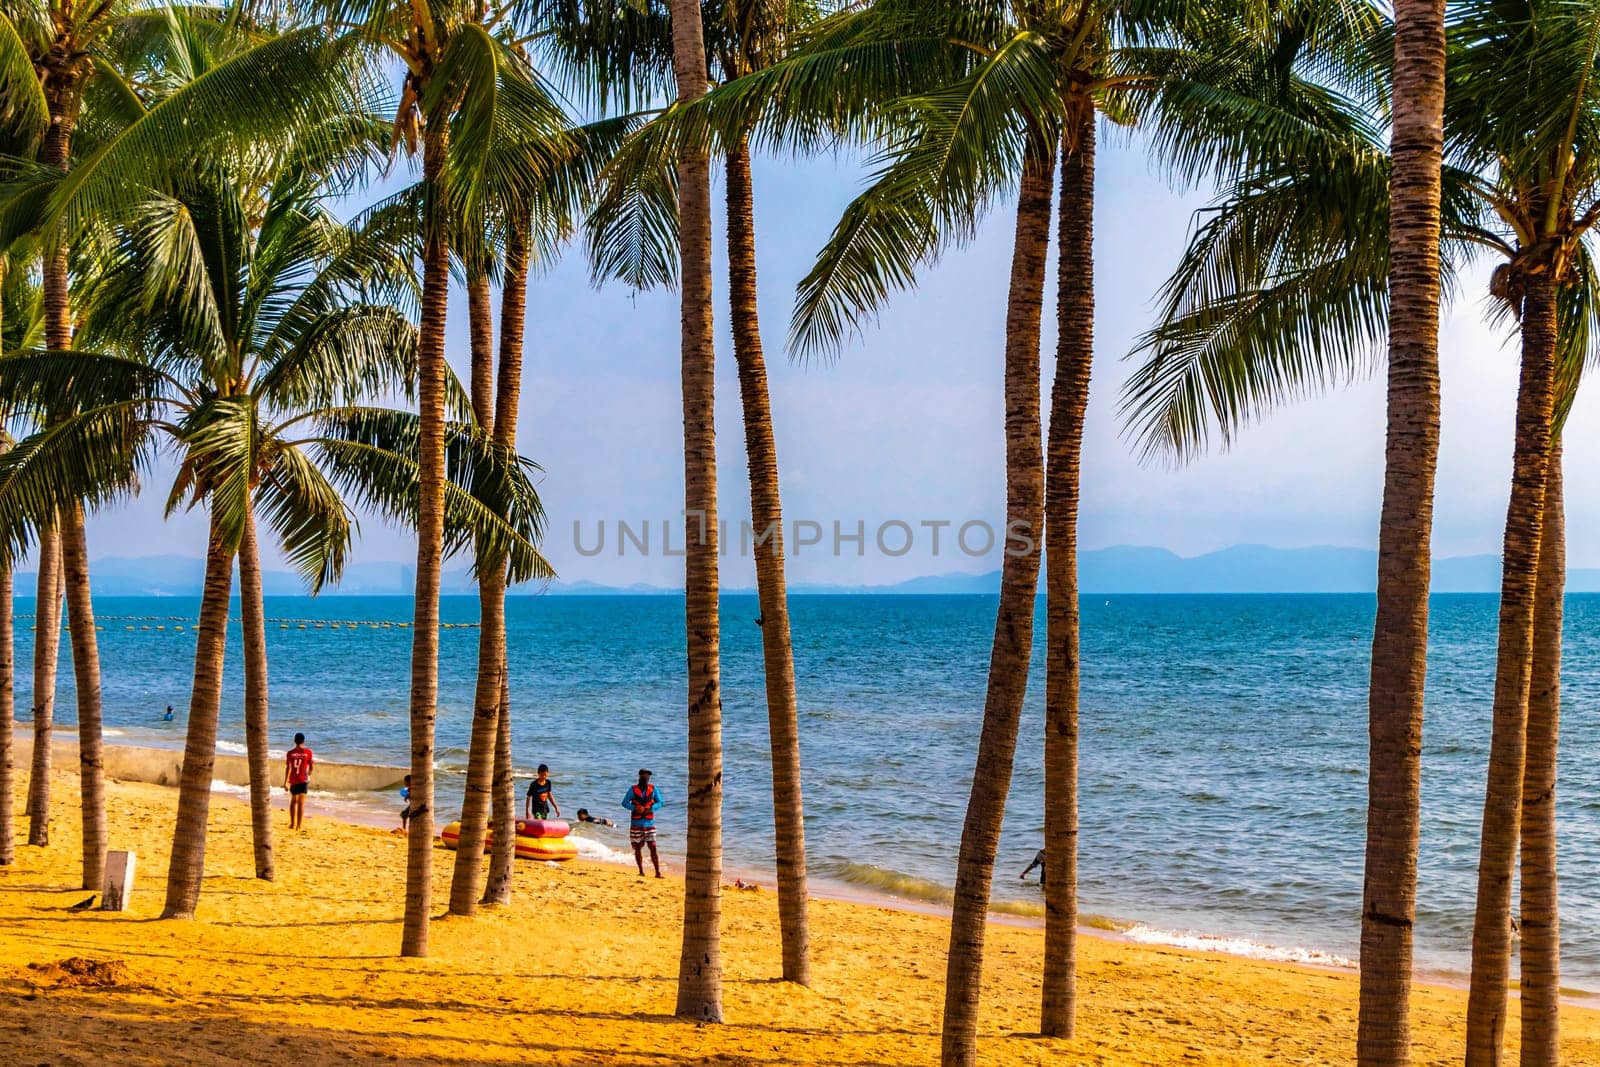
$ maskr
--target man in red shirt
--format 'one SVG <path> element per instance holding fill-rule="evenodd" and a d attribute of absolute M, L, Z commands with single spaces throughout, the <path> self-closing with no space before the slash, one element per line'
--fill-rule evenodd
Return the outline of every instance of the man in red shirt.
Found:
<path fill-rule="evenodd" d="M 291 830 L 300 829 L 303 821 L 304 806 L 314 762 L 313 751 L 304 745 L 305 736 L 302 732 L 294 736 L 295 746 L 286 755 L 285 787 L 290 795 L 289 813 Z"/>

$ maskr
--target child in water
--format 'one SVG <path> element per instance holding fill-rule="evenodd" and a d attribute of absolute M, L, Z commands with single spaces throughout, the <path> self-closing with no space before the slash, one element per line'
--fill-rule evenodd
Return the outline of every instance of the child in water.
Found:
<path fill-rule="evenodd" d="M 561 815 L 559 804 L 553 799 L 553 784 L 549 777 L 549 769 L 547 765 L 539 764 L 536 777 L 529 785 L 526 796 L 525 819 L 549 819 L 553 808 L 555 818 L 559 819 Z"/>

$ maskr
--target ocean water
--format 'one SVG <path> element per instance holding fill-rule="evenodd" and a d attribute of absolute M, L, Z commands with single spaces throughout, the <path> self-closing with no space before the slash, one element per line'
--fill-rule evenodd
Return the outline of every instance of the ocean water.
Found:
<path fill-rule="evenodd" d="M 1325 962 L 1357 954 L 1364 829 L 1367 661 L 1374 603 L 1368 596 L 1102 596 L 1084 598 L 1081 748 L 1081 910 L 1130 926 L 1129 936 Z M 796 596 L 791 603 L 801 713 L 809 858 L 814 878 L 929 901 L 947 899 L 978 734 L 995 605 L 993 597 Z M 564 814 L 582 806 L 617 819 L 637 767 L 651 766 L 666 802 L 659 825 L 668 850 L 680 843 L 685 743 L 681 600 L 669 597 L 512 597 L 508 608 L 516 761 L 522 775 L 550 763 Z M 1420 967 L 1458 973 L 1467 967 L 1493 681 L 1495 597 L 1447 594 L 1432 601 L 1417 948 Z M 300 729 L 323 759 L 402 765 L 407 761 L 409 630 L 368 626 L 317 629 L 294 620 L 406 621 L 406 598 L 268 598 L 268 629 L 274 745 L 285 749 Z M 1568 597 L 1560 796 L 1564 984 L 1600 992 L 1600 743 L 1595 726 L 1600 653 L 1600 596 Z M 182 745 L 193 652 L 195 600 L 101 598 L 106 726 L 129 742 Z M 756 599 L 732 595 L 722 602 L 726 857 L 730 866 L 771 868 L 770 779 Z M 1004 911 L 1041 913 L 1038 885 L 1017 879 L 1043 835 L 1042 650 L 1037 647 L 994 889 Z M 442 631 L 438 746 L 440 815 L 458 808 L 470 721 L 478 630 L 460 627 Z M 232 627 L 222 725 L 223 747 L 243 751 L 238 625 Z M 26 716 L 32 632 L 18 620 L 19 717 Z M 445 598 L 444 621 L 475 622 L 474 598 Z M 64 664 L 59 721 L 73 721 L 71 677 Z M 625 831 L 598 831 L 599 844 L 625 849 Z M 390 811 L 396 796 L 344 798 Z M 159 721 L 170 702 L 179 720 Z"/>

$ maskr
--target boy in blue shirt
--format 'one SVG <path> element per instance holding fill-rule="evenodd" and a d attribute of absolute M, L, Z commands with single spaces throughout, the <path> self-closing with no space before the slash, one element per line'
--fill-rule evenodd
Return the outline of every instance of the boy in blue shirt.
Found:
<path fill-rule="evenodd" d="M 654 822 L 654 812 L 662 803 L 658 790 L 650 781 L 653 772 L 647 769 L 640 769 L 638 781 L 625 795 L 622 806 L 630 811 L 630 841 L 635 857 L 640 878 L 644 876 L 643 849 L 648 846 L 656 878 L 663 878 L 658 855 Z"/>

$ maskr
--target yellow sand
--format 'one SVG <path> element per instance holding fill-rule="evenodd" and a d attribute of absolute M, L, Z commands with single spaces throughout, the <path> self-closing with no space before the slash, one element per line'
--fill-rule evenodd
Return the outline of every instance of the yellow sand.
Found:
<path fill-rule="evenodd" d="M 176 792 L 124 783 L 111 787 L 112 846 L 138 851 L 138 877 L 132 912 L 124 915 L 66 910 L 87 896 L 78 881 L 76 799 L 69 776 L 57 777 L 52 848 L 18 847 L 18 862 L 0 876 L 0 1061 L 33 1064 L 279 1063 L 299 1067 L 338 1062 L 604 1064 L 929 1064 L 937 1061 L 946 926 L 939 918 L 858 904 L 816 901 L 812 909 L 816 981 L 810 991 L 779 984 L 775 894 L 731 891 L 724 897 L 725 1025 L 697 1026 L 672 1019 L 682 883 L 636 878 L 632 871 L 581 862 L 559 867 L 519 861 L 514 903 L 509 909 L 435 922 L 429 959 L 398 960 L 405 854 L 403 840 L 382 830 L 335 823 L 311 811 L 305 834 L 289 834 L 279 813 L 278 882 L 253 880 L 247 808 L 220 799 L 213 806 L 205 892 L 197 922 L 158 921 Z M 1039 930 L 996 924 L 990 931 L 981 1060 L 993 1064 L 1334 1064 L 1351 1062 L 1357 989 L 1352 975 L 1087 938 L 1080 941 L 1080 1034 L 1072 1041 L 1033 1038 L 1042 937 Z M 1419 1064 L 1459 1063 L 1464 993 L 1422 987 L 1415 1001 Z M 1563 1020 L 1566 1062 L 1600 1065 L 1600 1012 L 1569 1007 Z M 436 852 L 436 913 L 443 911 L 453 853 Z M 122 963 L 78 975 L 53 964 L 73 958 Z"/>

